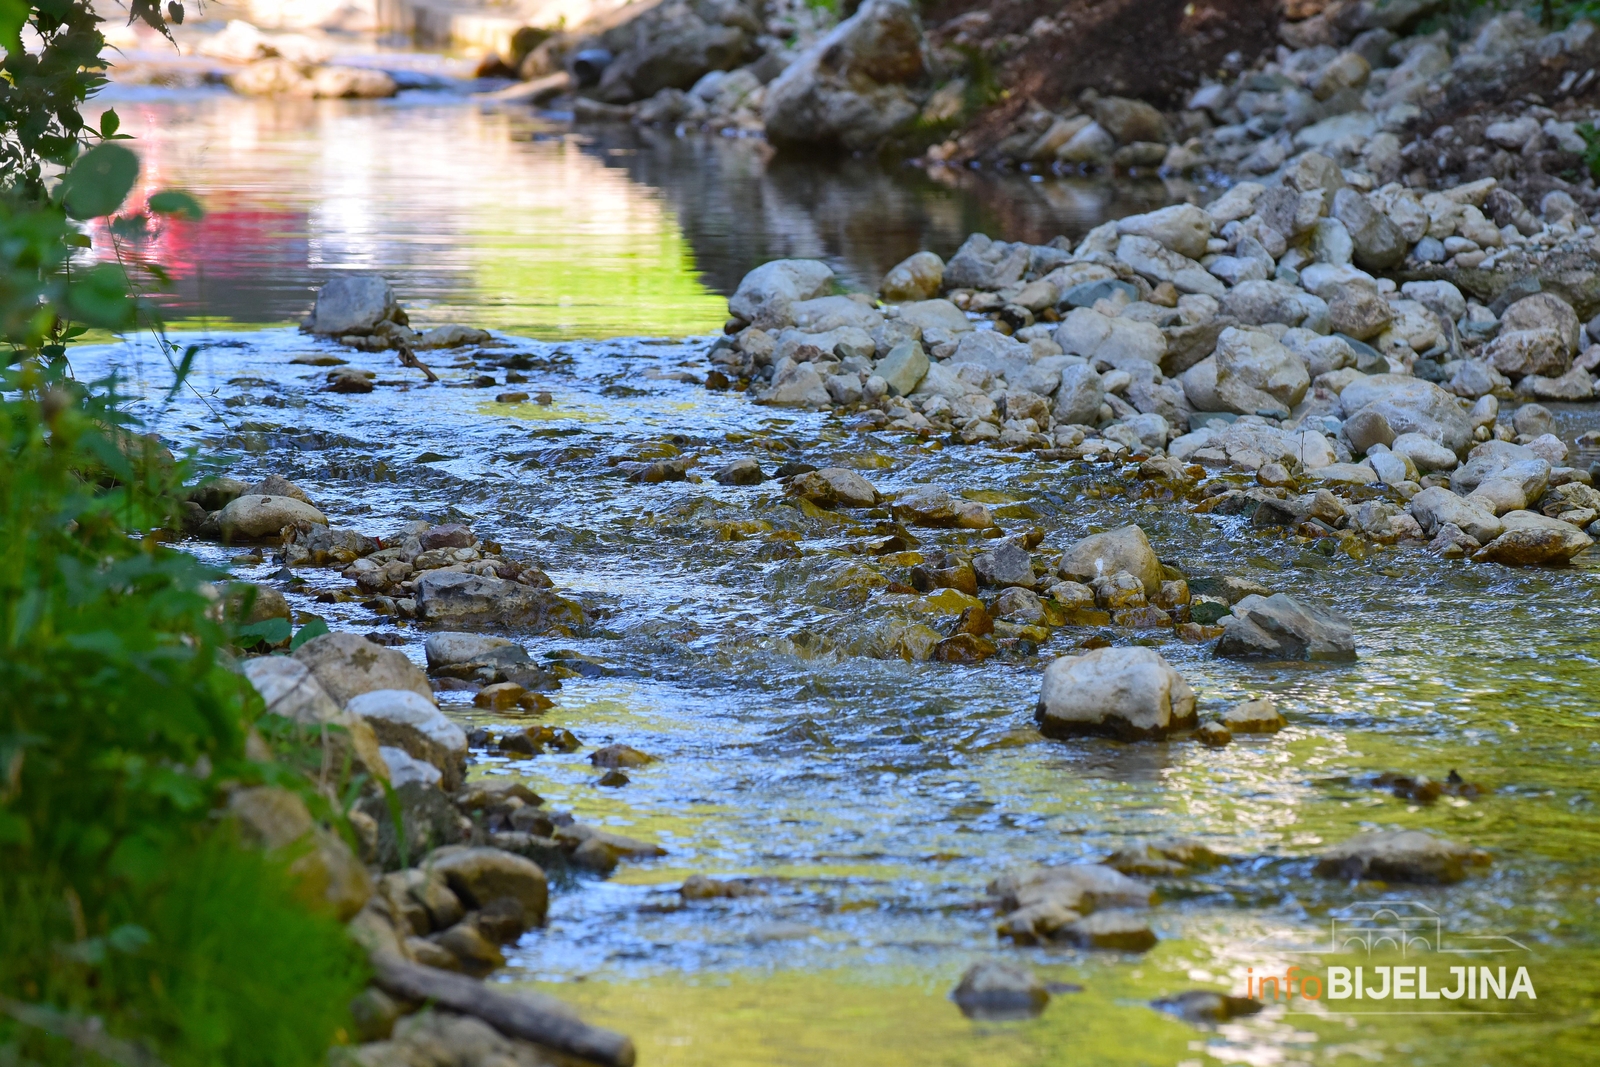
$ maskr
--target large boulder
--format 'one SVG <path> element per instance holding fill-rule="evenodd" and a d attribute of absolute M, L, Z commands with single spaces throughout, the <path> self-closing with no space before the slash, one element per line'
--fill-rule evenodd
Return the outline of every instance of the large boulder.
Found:
<path fill-rule="evenodd" d="M 943 281 L 946 289 L 963 288 L 997 290 L 1020 282 L 1031 263 L 1032 249 L 1027 244 L 995 241 L 982 233 L 972 233 L 946 264 Z"/>
<path fill-rule="evenodd" d="M 1159 110 L 1145 101 L 1127 97 L 1105 96 L 1095 100 L 1092 108 L 1095 121 L 1120 144 L 1132 144 L 1138 142 L 1166 142 L 1170 134 L 1165 118 Z"/>
<path fill-rule="evenodd" d="M 1042 733 L 1057 738 L 1087 735 L 1113 736 L 1127 741 L 1161 737 L 1175 730 L 1191 727 L 1195 720 L 1195 695 L 1183 678 L 1154 650 L 1141 646 L 1100 648 L 1079 656 L 1057 658 L 1045 671 L 1035 718 Z"/>
<path fill-rule="evenodd" d="M 525 921 L 533 925 L 543 925 L 548 907 L 548 882 L 541 868 L 530 860 L 496 848 L 452 845 L 437 849 L 428 856 L 423 865 L 425 871 L 442 874 L 452 892 L 470 909 L 481 909 L 505 897 L 517 901 L 522 907 Z"/>
<path fill-rule="evenodd" d="M 929 251 L 920 251 L 910 256 L 887 273 L 880 287 L 885 300 L 896 303 L 920 301 L 937 297 L 942 287 L 945 263 L 937 254 Z"/>
<path fill-rule="evenodd" d="M 1223 282 L 1194 260 L 1168 249 L 1154 239 L 1134 234 L 1121 236 L 1116 248 L 1116 258 L 1153 283 L 1169 282 L 1182 292 L 1210 295 L 1219 299 L 1226 295 L 1227 289 Z"/>
<path fill-rule="evenodd" d="M 328 520 L 316 507 L 292 497 L 278 496 L 244 495 L 232 500 L 217 514 L 216 522 L 224 541 L 258 540 L 277 537 L 284 528 L 303 522 L 325 526 Z"/>
<path fill-rule="evenodd" d="M 1466 499 L 1441 486 L 1434 486 L 1422 490 L 1408 502 L 1407 509 L 1426 535 L 1433 537 L 1446 525 L 1452 525 L 1483 545 L 1503 533 L 1504 525 L 1490 509 L 1480 502 Z"/>
<path fill-rule="evenodd" d="M 545 631 L 557 626 L 580 627 L 585 622 L 582 610 L 578 605 L 547 590 L 495 577 L 444 570 L 428 570 L 415 579 L 415 599 L 418 617 L 428 624 L 463 628 L 493 625 L 524 627 L 536 631 Z"/>
<path fill-rule="evenodd" d="M 332 767 L 340 768 L 348 758 L 352 771 L 383 780 L 390 778 L 387 762 L 380 751 L 380 744 L 372 727 L 363 720 L 340 708 L 329 695 L 304 663 L 285 656 L 264 656 L 245 661 L 240 670 L 264 700 L 266 712 L 309 726 L 331 725 L 338 729 L 328 732 L 326 742 Z"/>
<path fill-rule="evenodd" d="M 1568 358 L 1576 353 L 1581 339 L 1581 323 L 1571 305 L 1553 293 L 1538 292 L 1510 304 L 1502 315 L 1500 321 L 1500 333 L 1530 330 L 1549 330 L 1554 332 L 1560 340 L 1562 348 Z"/>
<path fill-rule="evenodd" d="M 301 796 L 279 787 L 265 786 L 235 790 L 229 800 L 228 813 L 246 842 L 293 857 L 287 870 L 298 897 L 312 905 L 328 908 L 340 922 L 347 920 L 358 912 L 374 892 L 371 877 L 341 837 L 315 824 Z"/>
<path fill-rule="evenodd" d="M 467 632 L 445 631 L 429 635 L 423 644 L 428 669 L 433 672 L 467 669 L 483 666 L 513 666 L 531 663 L 531 659 L 523 646 L 508 639 Z"/>
<path fill-rule="evenodd" d="M 1310 384 L 1308 369 L 1300 358 L 1263 331 L 1228 328 L 1220 335 L 1216 352 L 1216 396 L 1224 410 L 1242 414 L 1255 414 L 1284 418 L 1303 399 Z"/>
<path fill-rule="evenodd" d="M 827 294 L 834 273 L 826 264 L 813 260 L 791 259 L 771 261 L 753 269 L 744 276 L 735 292 L 729 299 L 729 310 L 732 315 L 747 322 L 757 322 L 759 318 L 780 325 L 792 325 L 792 304 Z"/>
<path fill-rule="evenodd" d="M 355 696 L 377 690 L 404 689 L 417 694 L 431 702 L 433 694 L 425 673 L 400 651 L 375 644 L 361 636 L 348 633 L 330 633 L 313 638 L 295 651 L 293 658 L 306 666 L 334 702 L 343 707 Z"/>
<path fill-rule="evenodd" d="M 785 364 L 774 376 L 771 387 L 758 396 L 758 403 L 784 407 L 825 408 L 832 405 L 833 400 L 821 375 L 810 362 L 794 364 Z"/>
<path fill-rule="evenodd" d="M 1565 521 L 1526 511 L 1513 511 L 1502 516 L 1504 531 L 1472 556 L 1474 562 L 1491 562 L 1509 566 L 1533 566 L 1565 564 L 1595 543 L 1592 537 Z"/>
<path fill-rule="evenodd" d="M 604 35 L 603 40 L 615 57 L 605 68 L 597 91 L 600 98 L 610 103 L 623 104 L 650 97 L 664 89 L 688 90 L 708 72 L 732 70 L 760 54 L 755 42 L 764 27 L 749 6 L 736 2 L 713 4 L 665 0 Z"/>
<path fill-rule="evenodd" d="M 1570 368 L 1571 354 L 1559 332 L 1552 329 L 1507 330 L 1503 329 L 1484 349 L 1483 358 L 1497 371 L 1511 377 L 1535 376 L 1556 379 Z"/>
<path fill-rule="evenodd" d="M 1469 500 L 1477 501 L 1498 515 L 1525 509 L 1542 497 L 1548 486 L 1551 470 L 1550 464 L 1541 457 L 1512 463 L 1483 479 L 1468 496 Z"/>
<path fill-rule="evenodd" d="M 1517 464 L 1541 460 L 1540 456 L 1529 447 L 1492 439 L 1473 447 L 1466 460 L 1450 476 L 1450 487 L 1457 493 L 1470 494 L 1486 480 Z"/>
<path fill-rule="evenodd" d="M 1232 605 L 1230 615 L 1223 619 L 1224 632 L 1215 649 L 1215 655 L 1226 658 L 1275 660 L 1349 661 L 1357 658 L 1352 627 L 1343 616 L 1326 609 L 1304 604 L 1286 594 L 1278 593 L 1268 597 L 1252 593 Z"/>
<path fill-rule="evenodd" d="M 1142 582 L 1146 590 L 1160 590 L 1164 575 L 1161 565 L 1143 530 L 1135 524 L 1086 537 L 1067 547 L 1063 554 L 1058 570 L 1061 577 L 1086 583 L 1124 570 Z"/>
<path fill-rule="evenodd" d="M 1213 225 L 1211 217 L 1201 208 L 1187 204 L 1178 204 L 1144 214 L 1127 216 L 1117 221 L 1117 233 L 1122 234 L 1133 234 L 1153 239 L 1169 250 L 1193 260 L 1199 260 L 1206 252 Z"/>
<path fill-rule="evenodd" d="M 1260 325 L 1275 324 L 1309 328 L 1326 322 L 1327 304 L 1320 297 L 1277 280 L 1247 280 L 1236 285 L 1221 298 L 1220 313 L 1244 325 Z"/>
<path fill-rule="evenodd" d="M 1325 853 L 1316 863 L 1315 873 L 1324 877 L 1352 880 L 1360 879 L 1423 884 L 1451 884 L 1463 880 L 1471 869 L 1489 865 L 1488 853 L 1416 830 L 1382 830 L 1359 834 Z"/>
<path fill-rule="evenodd" d="M 1344 388 L 1339 397 L 1343 416 L 1348 420 L 1367 407 L 1382 415 L 1396 434 L 1420 433 L 1459 454 L 1472 445 L 1473 426 L 1468 413 L 1457 398 L 1432 382 L 1406 375 L 1378 374 L 1359 378 Z"/>
<path fill-rule="evenodd" d="M 1033 352 L 1029 346 L 992 330 L 985 330 L 962 334 L 955 351 L 945 363 L 952 372 L 962 363 L 972 363 L 984 367 L 994 375 L 1014 381 L 1033 364 Z"/>
<path fill-rule="evenodd" d="M 1135 358 L 1159 365 L 1166 353 L 1167 343 L 1162 331 L 1152 323 L 1127 318 L 1106 316 L 1090 308 L 1076 308 L 1069 313 L 1053 334 L 1056 343 L 1068 354 L 1083 356 L 1091 360 L 1102 359 L 1116 366 L 1122 359 Z"/>
<path fill-rule="evenodd" d="M 766 88 L 764 116 L 768 139 L 781 146 L 818 146 L 853 151 L 873 151 L 909 127 L 920 110 L 906 86 L 924 76 L 925 60 L 921 24 L 914 5 L 906 0 L 864 0 L 857 12 L 815 43 Z"/>
<path fill-rule="evenodd" d="M 790 483 L 788 493 L 824 508 L 866 508 L 875 506 L 880 498 L 876 489 L 860 475 L 842 468 L 826 468 L 797 475 Z"/>
<path fill-rule="evenodd" d="M 405 321 L 391 285 L 379 275 L 357 273 L 338 276 L 325 283 L 318 292 L 310 323 L 311 333 L 335 336 L 370 334 L 384 321 Z"/>
<path fill-rule="evenodd" d="M 350 699 L 348 710 L 371 726 L 383 746 L 396 748 L 437 768 L 441 774 L 443 789 L 452 792 L 460 787 L 464 778 L 468 744 L 465 733 L 429 700 L 409 690 L 391 689 L 367 692 Z"/>

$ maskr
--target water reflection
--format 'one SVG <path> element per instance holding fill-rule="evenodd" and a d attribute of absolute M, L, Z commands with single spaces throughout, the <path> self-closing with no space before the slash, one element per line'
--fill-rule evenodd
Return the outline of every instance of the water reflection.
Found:
<path fill-rule="evenodd" d="M 751 267 L 782 255 L 824 258 L 851 284 L 870 287 L 901 258 L 923 247 L 948 255 L 973 231 L 1041 243 L 1059 234 L 1074 239 L 1105 218 L 1147 209 L 1191 191 L 1157 182 L 1123 185 L 887 165 L 870 160 L 774 161 L 764 142 L 608 126 L 575 132 L 520 108 L 482 106 L 459 97 L 417 93 L 382 102 L 241 99 L 218 91 L 154 92 L 123 88 L 107 95 L 144 155 L 143 194 L 176 185 L 197 193 L 209 209 L 202 222 L 169 222 L 144 242 L 123 242 L 122 255 L 162 263 L 174 276 L 173 288 L 159 298 L 173 321 L 273 325 L 305 315 L 315 288 L 337 270 L 378 270 L 390 277 L 421 323 L 459 321 L 547 339 L 703 333 L 721 325 L 725 296 Z M 115 255 L 108 233 L 95 235 L 99 255 Z"/>

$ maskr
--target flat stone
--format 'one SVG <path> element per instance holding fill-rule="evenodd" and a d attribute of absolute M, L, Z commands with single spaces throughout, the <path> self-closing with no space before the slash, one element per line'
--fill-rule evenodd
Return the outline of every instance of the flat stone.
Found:
<path fill-rule="evenodd" d="M 981 1020 L 1005 1020 L 1031 1018 L 1041 1013 L 1048 1004 L 1049 994 L 1042 980 L 1027 968 L 1015 963 L 988 961 L 970 967 L 950 995 L 966 1017 Z"/>
<path fill-rule="evenodd" d="M 1324 877 L 1348 880 L 1363 879 L 1422 884 L 1452 884 L 1463 880 L 1471 869 L 1487 866 L 1491 860 L 1487 853 L 1416 830 L 1383 830 L 1359 834 L 1325 853 L 1316 863 L 1315 873 Z"/>
<path fill-rule="evenodd" d="M 241 540 L 258 540 L 277 537 L 284 528 L 302 522 L 323 526 L 327 526 L 327 518 L 316 508 L 301 500 L 286 496 L 268 496 L 251 494 L 238 496 L 221 509 L 217 516 L 217 525 L 225 542 Z"/>
<path fill-rule="evenodd" d="M 892 396 L 909 396 L 929 371 L 930 363 L 921 343 L 914 340 L 906 340 L 897 345 L 875 366 L 875 373 L 884 379 Z"/>
<path fill-rule="evenodd" d="M 1213 225 L 1210 217 L 1203 209 L 1187 204 L 1178 204 L 1140 215 L 1125 216 L 1117 221 L 1117 233 L 1132 234 L 1155 240 L 1168 250 L 1192 260 L 1197 260 L 1206 253 Z"/>
<path fill-rule="evenodd" d="M 425 673 L 398 650 L 377 645 L 358 635 L 346 633 L 330 633 L 313 638 L 293 653 L 293 658 L 306 666 L 335 703 L 344 706 L 356 695 L 379 690 L 407 690 L 432 703 L 432 690 Z"/>
<path fill-rule="evenodd" d="M 1057 571 L 1062 577 L 1086 583 L 1096 578 L 1125 570 L 1139 579 L 1146 590 L 1159 589 L 1164 576 L 1160 563 L 1143 530 L 1135 524 L 1083 538 L 1066 548 Z"/>
<path fill-rule="evenodd" d="M 1286 594 L 1278 593 L 1268 597 L 1252 594 L 1232 605 L 1231 615 L 1223 619 L 1224 632 L 1214 652 L 1218 657 L 1245 659 L 1343 661 L 1356 659 L 1354 634 L 1347 620 L 1332 611 L 1304 604 Z"/>
<path fill-rule="evenodd" d="M 834 467 L 803 473 L 793 478 L 787 491 L 789 495 L 804 499 L 822 508 L 866 508 L 875 506 L 880 498 L 876 489 L 860 475 L 846 469 Z"/>
<path fill-rule="evenodd" d="M 1136 912 L 1118 910 L 1098 911 L 1069 925 L 1057 934 L 1057 939 L 1092 949 L 1141 953 L 1154 947 L 1158 939 L 1151 929 L 1147 918 Z"/>
<path fill-rule="evenodd" d="M 1262 697 L 1236 705 L 1223 714 L 1220 721 L 1233 733 L 1276 733 L 1288 724 L 1270 697 Z"/>
<path fill-rule="evenodd" d="M 981 584 L 998 587 L 1017 586 L 1031 589 L 1035 583 L 1030 554 L 1016 545 L 1005 544 L 975 556 L 972 561 L 973 569 Z"/>
<path fill-rule="evenodd" d="M 465 665 L 527 663 L 530 659 L 525 648 L 512 640 L 475 633 L 446 631 L 430 634 L 423 645 L 428 670 Z"/>
<path fill-rule="evenodd" d="M 450 888 L 468 908 L 481 908 L 503 897 L 513 898 L 521 904 L 528 919 L 536 925 L 542 925 L 547 912 L 548 890 L 546 877 L 538 865 L 523 857 L 490 847 L 447 846 L 431 853 L 423 863 L 423 869 L 443 875 Z"/>
<path fill-rule="evenodd" d="M 547 590 L 489 576 L 442 570 L 432 570 L 423 572 L 415 581 L 415 599 L 419 618 L 432 625 L 508 625 L 543 631 L 558 625 L 573 627 L 582 626 L 584 617 L 581 608 Z"/>
<path fill-rule="evenodd" d="M 1494 540 L 1503 532 L 1503 525 L 1490 508 L 1480 502 L 1466 499 L 1441 486 L 1434 486 L 1420 491 L 1408 502 L 1407 509 L 1427 536 L 1432 537 L 1448 524 L 1454 526 L 1481 544 Z"/>
<path fill-rule="evenodd" d="M 1529 512 L 1513 512 L 1504 516 L 1505 531 L 1472 555 L 1474 562 L 1489 562 L 1512 566 L 1558 565 L 1567 563 L 1594 544 L 1594 539 L 1568 523 Z"/>

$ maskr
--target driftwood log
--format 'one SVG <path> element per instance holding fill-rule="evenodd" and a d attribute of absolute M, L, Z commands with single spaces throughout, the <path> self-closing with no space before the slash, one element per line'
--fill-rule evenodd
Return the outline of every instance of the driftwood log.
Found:
<path fill-rule="evenodd" d="M 461 975 L 410 963 L 387 951 L 372 954 L 376 984 L 388 993 L 407 1001 L 429 1001 L 445 1009 L 480 1019 L 508 1037 L 529 1041 L 559 1054 L 606 1067 L 634 1067 L 636 1055 L 632 1040 L 625 1035 L 582 1022 L 561 1002 L 535 994 L 514 995 L 498 992 L 478 981 Z"/>

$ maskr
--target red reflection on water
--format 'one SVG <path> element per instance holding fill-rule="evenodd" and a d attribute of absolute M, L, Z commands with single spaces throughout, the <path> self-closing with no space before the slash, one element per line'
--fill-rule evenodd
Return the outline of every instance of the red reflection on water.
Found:
<path fill-rule="evenodd" d="M 114 250 L 109 220 L 97 219 L 91 223 L 92 259 L 114 261 L 119 251 L 123 262 L 130 267 L 158 264 L 176 281 L 202 275 L 219 279 L 259 276 L 283 269 L 304 270 L 308 264 L 307 213 L 298 211 L 240 207 L 211 210 L 199 221 L 152 215 L 143 234 L 117 236 Z M 143 211 L 142 203 L 126 214 L 135 215 Z"/>

